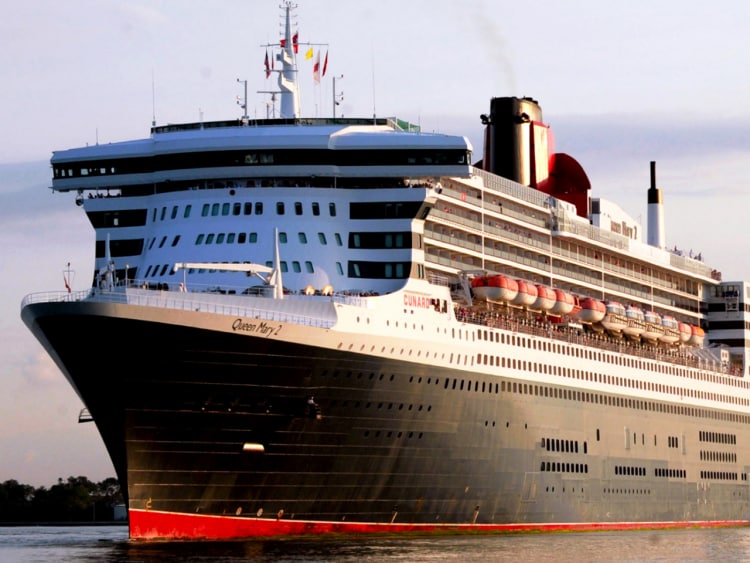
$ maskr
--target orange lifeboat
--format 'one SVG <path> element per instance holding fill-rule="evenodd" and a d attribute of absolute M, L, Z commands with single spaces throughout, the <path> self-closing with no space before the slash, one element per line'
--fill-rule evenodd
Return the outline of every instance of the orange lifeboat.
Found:
<path fill-rule="evenodd" d="M 571 313 L 575 307 L 576 303 L 574 296 L 559 289 L 554 289 L 556 300 L 552 308 L 550 309 L 550 313 L 554 315 L 567 315 Z"/>
<path fill-rule="evenodd" d="M 665 330 L 662 324 L 661 316 L 657 313 L 653 311 L 646 311 L 645 316 L 646 328 L 642 335 L 645 338 L 654 340 L 660 338 L 665 334 Z"/>
<path fill-rule="evenodd" d="M 518 290 L 516 281 L 499 274 L 488 276 L 480 276 L 473 278 L 471 282 L 472 290 L 476 298 L 482 300 L 509 302 L 516 296 Z"/>
<path fill-rule="evenodd" d="M 692 333 L 690 325 L 683 322 L 678 322 L 678 330 L 681 343 L 686 343 L 690 340 Z"/>
<path fill-rule="evenodd" d="M 702 346 L 704 342 L 705 334 L 704 330 L 698 326 L 691 326 L 691 337 L 689 343 L 695 346 Z"/>
<path fill-rule="evenodd" d="M 660 340 L 670 344 L 674 344 L 678 342 L 680 338 L 679 331 L 679 326 L 677 320 L 673 316 L 667 315 L 662 316 L 662 325 L 664 329 L 664 334 L 660 336 Z"/>
<path fill-rule="evenodd" d="M 639 308 L 633 305 L 629 305 L 625 310 L 625 316 L 627 320 L 627 327 L 622 330 L 630 336 L 638 337 L 645 331 L 646 326 L 645 323 L 645 317 L 643 311 Z"/>
<path fill-rule="evenodd" d="M 529 308 L 534 310 L 543 311 L 550 311 L 554 306 L 556 302 L 556 295 L 553 290 L 543 285 L 536 285 L 537 293 L 537 297 L 533 304 Z"/>
<path fill-rule="evenodd" d="M 527 306 L 527 307 L 533 304 L 536 300 L 538 296 L 538 292 L 536 286 L 522 280 L 517 280 L 518 290 L 517 296 L 511 302 L 516 305 Z"/>
<path fill-rule="evenodd" d="M 602 326 L 608 331 L 618 333 L 627 328 L 627 319 L 625 315 L 625 308 L 621 303 L 613 301 L 606 302 L 605 309 L 606 313 L 601 321 Z"/>
<path fill-rule="evenodd" d="M 601 321 L 604 317 L 606 313 L 606 307 L 602 302 L 590 297 L 585 297 L 580 302 L 580 307 L 581 309 L 578 313 L 578 318 L 581 322 L 594 323 Z"/>

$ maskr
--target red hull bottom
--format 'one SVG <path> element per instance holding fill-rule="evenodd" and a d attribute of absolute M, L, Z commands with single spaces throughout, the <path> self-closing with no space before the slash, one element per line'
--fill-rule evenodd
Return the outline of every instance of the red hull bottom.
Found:
<path fill-rule="evenodd" d="M 413 533 L 436 534 L 477 533 L 570 532 L 702 528 L 750 526 L 750 521 L 738 520 L 708 521 L 571 523 L 485 524 L 418 524 L 302 521 L 278 519 L 186 514 L 131 509 L 129 513 L 129 524 L 130 538 L 134 540 L 220 540 L 285 536 L 387 534 Z"/>

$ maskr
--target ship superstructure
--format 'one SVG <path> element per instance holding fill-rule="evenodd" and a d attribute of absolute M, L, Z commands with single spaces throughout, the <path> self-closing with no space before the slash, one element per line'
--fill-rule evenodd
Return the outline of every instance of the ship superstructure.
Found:
<path fill-rule="evenodd" d="M 641 226 L 613 203 L 590 197 L 590 184 L 581 166 L 570 155 L 554 153 L 539 104 L 531 98 L 493 98 L 485 115 L 485 146 L 480 162 L 472 162 L 473 148 L 465 137 L 429 133 L 398 118 L 300 118 L 294 35 L 286 3 L 284 33 L 277 55 L 282 117 L 154 126 L 148 139 L 56 151 L 52 159 L 54 191 L 74 192 L 96 233 L 96 273 L 87 291 L 27 296 L 21 315 L 75 388 L 98 427 L 128 499 L 130 532 L 132 538 L 221 538 L 288 534 L 467 530 L 494 531 L 733 525 L 748 521 L 749 411 L 744 282 L 727 282 L 701 259 L 664 246 L 662 203 L 652 162 L 647 243 Z"/>

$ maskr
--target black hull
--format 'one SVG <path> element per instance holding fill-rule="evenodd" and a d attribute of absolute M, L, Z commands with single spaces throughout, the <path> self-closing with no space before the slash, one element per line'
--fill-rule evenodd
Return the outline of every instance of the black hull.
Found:
<path fill-rule="evenodd" d="M 156 322 L 146 314 L 121 314 L 128 307 L 87 303 L 50 303 L 25 306 L 23 319 L 58 362 L 94 417 L 132 509 L 190 514 L 258 516 L 308 521 L 447 524 L 714 521 L 747 520 L 750 515 L 750 493 L 746 476 L 750 461 L 746 424 L 704 411 L 694 417 L 603 393 L 596 398 L 570 390 L 575 381 L 518 392 L 509 378 L 434 367 L 425 362 L 387 359 L 380 356 L 200 327 L 203 317 L 182 313 L 179 322 Z M 732 464 L 702 461 L 697 436 L 705 431 L 737 435 L 737 445 L 715 448 L 732 454 Z M 610 454 L 623 441 L 623 432 L 635 435 L 627 456 Z M 685 453 L 668 446 L 670 435 L 678 435 L 689 444 Z M 705 487 L 704 471 L 713 471 L 711 484 Z"/>

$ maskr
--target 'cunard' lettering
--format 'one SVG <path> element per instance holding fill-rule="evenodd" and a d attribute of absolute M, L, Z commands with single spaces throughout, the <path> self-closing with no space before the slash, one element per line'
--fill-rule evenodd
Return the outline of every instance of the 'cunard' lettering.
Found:
<path fill-rule="evenodd" d="M 406 293 L 404 295 L 404 305 L 408 307 L 412 307 L 423 308 L 427 309 L 432 307 L 432 302 L 431 298 L 426 296 Z"/>
<path fill-rule="evenodd" d="M 282 326 L 273 324 L 266 323 L 265 321 L 257 322 L 247 322 L 240 318 L 233 321 L 232 328 L 235 331 L 242 331 L 262 336 L 270 336 L 277 335 L 280 333 Z"/>

